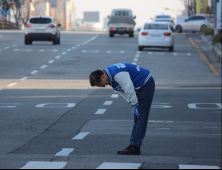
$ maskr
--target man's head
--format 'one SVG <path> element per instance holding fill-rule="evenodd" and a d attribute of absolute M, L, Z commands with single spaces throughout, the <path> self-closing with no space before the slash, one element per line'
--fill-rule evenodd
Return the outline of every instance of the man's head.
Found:
<path fill-rule="evenodd" d="M 90 82 L 91 86 L 104 87 L 107 85 L 109 85 L 110 82 L 108 77 L 105 71 L 99 70 L 95 70 L 97 71 L 92 72 L 89 77 Z"/>

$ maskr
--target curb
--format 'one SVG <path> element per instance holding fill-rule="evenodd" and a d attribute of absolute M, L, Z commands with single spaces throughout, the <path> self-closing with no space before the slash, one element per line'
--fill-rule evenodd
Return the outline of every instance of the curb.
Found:
<path fill-rule="evenodd" d="M 203 43 L 204 42 L 206 45 L 210 46 L 209 47 L 218 59 L 218 61 L 222 63 L 222 56 L 221 49 L 220 49 L 212 44 L 212 42 L 207 39 L 204 35 L 201 35 L 201 39 Z"/>

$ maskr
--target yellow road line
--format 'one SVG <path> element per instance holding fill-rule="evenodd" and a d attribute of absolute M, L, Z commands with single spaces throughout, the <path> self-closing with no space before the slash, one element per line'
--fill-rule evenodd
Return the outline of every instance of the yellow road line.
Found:
<path fill-rule="evenodd" d="M 190 42 L 196 47 L 201 58 L 205 63 L 207 63 L 210 69 L 213 73 L 213 74 L 218 75 L 220 74 L 215 70 L 214 66 L 209 62 L 209 61 L 201 50 L 200 50 L 198 45 L 194 42 L 192 38 L 189 38 Z"/>

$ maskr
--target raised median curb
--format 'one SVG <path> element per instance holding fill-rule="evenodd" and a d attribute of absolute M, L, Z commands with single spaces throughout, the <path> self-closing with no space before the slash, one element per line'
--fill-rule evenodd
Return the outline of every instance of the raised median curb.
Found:
<path fill-rule="evenodd" d="M 221 48 L 221 44 L 219 43 L 215 43 L 217 44 L 213 45 L 212 41 L 207 38 L 206 36 L 202 35 L 201 34 L 201 38 L 202 42 L 209 46 L 209 47 L 214 54 L 218 59 L 218 61 L 222 63 L 222 57 Z"/>

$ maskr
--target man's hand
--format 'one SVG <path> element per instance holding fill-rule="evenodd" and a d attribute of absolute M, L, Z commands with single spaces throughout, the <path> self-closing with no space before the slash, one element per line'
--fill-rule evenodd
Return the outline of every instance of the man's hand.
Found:
<path fill-rule="evenodd" d="M 135 107 L 133 107 L 133 114 L 135 119 L 138 119 L 139 117 L 139 106 Z"/>

